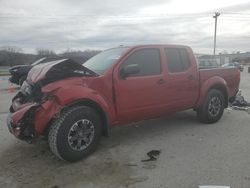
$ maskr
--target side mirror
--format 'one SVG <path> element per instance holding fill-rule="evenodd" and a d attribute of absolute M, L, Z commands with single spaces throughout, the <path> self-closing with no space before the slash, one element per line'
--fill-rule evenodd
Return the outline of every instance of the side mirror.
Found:
<path fill-rule="evenodd" d="M 130 75 L 136 74 L 140 72 L 138 64 L 130 64 L 132 65 L 128 65 L 124 67 L 121 71 L 121 76 L 124 78 Z"/>

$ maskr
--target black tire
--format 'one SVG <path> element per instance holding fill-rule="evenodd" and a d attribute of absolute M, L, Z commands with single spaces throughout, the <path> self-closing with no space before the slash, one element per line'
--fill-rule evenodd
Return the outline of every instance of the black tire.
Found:
<path fill-rule="evenodd" d="M 19 80 L 18 84 L 19 84 L 21 87 L 23 83 L 26 79 L 26 76 L 22 76 Z"/>
<path fill-rule="evenodd" d="M 201 107 L 197 109 L 197 116 L 200 121 L 204 123 L 214 123 L 218 121 L 222 116 L 224 111 L 225 105 L 225 98 L 222 92 L 216 89 L 211 89 L 208 93 Z"/>
<path fill-rule="evenodd" d="M 65 111 L 58 119 L 53 122 L 49 131 L 48 139 L 51 150 L 55 155 L 61 159 L 71 162 L 77 161 L 87 156 L 93 152 L 97 147 L 100 139 L 101 133 L 101 121 L 99 116 L 94 109 L 84 106 L 75 106 Z M 88 138 L 84 138 L 90 141 L 86 147 L 87 148 L 78 148 L 78 142 L 80 138 L 80 143 L 83 144 L 83 143 L 87 144 L 87 142 L 82 138 L 80 133 L 83 134 L 87 137 L 87 131 L 86 134 L 83 131 L 87 129 L 82 127 L 85 121 L 89 123 L 83 126 L 89 126 L 90 134 L 89 138 Z M 74 136 L 74 138 L 78 137 L 75 144 L 75 140 L 72 141 Z M 75 134 L 73 136 L 70 134 Z M 85 147 L 84 145 L 80 147 Z"/>

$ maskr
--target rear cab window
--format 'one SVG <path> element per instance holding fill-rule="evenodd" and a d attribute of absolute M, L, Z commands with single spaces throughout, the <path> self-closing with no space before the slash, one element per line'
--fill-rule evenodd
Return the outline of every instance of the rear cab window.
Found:
<path fill-rule="evenodd" d="M 136 74 L 130 75 L 130 77 L 140 76 L 144 76 L 157 75 L 161 74 L 161 65 L 160 50 L 157 48 L 147 48 L 143 49 L 139 49 L 132 53 L 123 63 L 120 68 L 120 70 L 129 65 L 137 64 L 140 70 L 140 72 Z"/>
<path fill-rule="evenodd" d="M 167 60 L 167 64 L 169 72 L 171 73 L 175 73 L 184 72 L 191 66 L 191 63 L 188 54 L 187 50 L 183 48 L 166 48 L 164 49 L 166 56 Z"/>

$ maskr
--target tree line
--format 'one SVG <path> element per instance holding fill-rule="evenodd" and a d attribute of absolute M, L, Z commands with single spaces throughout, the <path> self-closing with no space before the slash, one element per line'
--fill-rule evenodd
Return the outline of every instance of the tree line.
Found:
<path fill-rule="evenodd" d="M 56 53 L 52 50 L 41 48 L 37 48 L 36 50 L 36 54 L 32 54 L 24 53 L 22 49 L 17 47 L 9 46 L 5 47 L 0 47 L 0 66 L 12 66 L 19 65 L 30 64 L 39 59 L 45 57 L 65 58 L 69 58 L 79 63 L 82 63 L 102 51 L 98 50 L 87 50 L 83 51 L 77 50 L 68 49 L 61 53 Z"/>

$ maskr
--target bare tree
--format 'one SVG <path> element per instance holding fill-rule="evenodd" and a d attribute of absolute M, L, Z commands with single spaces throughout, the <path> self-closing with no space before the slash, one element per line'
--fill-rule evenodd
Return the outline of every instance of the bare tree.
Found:
<path fill-rule="evenodd" d="M 69 58 L 74 60 L 79 63 L 83 63 L 88 60 L 88 59 L 101 52 L 100 50 L 84 50 L 86 51 L 74 50 L 69 48 L 60 55 L 65 58 Z"/>
<path fill-rule="evenodd" d="M 9 52 L 14 53 L 22 53 L 23 52 L 22 48 L 21 48 L 14 46 L 2 46 L 4 47 L 0 47 L 0 50 Z"/>
<path fill-rule="evenodd" d="M 22 52 L 23 50 L 21 48 L 13 46 L 4 46 L 0 48 L 4 61 L 2 62 L 1 63 L 1 64 L 6 65 L 12 66 L 16 64 L 18 61 L 22 61 L 23 56 Z"/>
<path fill-rule="evenodd" d="M 38 57 L 52 57 L 56 56 L 56 53 L 52 50 L 41 48 L 37 48 L 36 50 Z"/>

